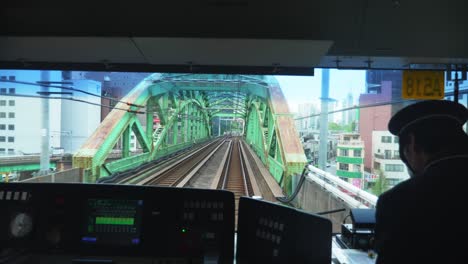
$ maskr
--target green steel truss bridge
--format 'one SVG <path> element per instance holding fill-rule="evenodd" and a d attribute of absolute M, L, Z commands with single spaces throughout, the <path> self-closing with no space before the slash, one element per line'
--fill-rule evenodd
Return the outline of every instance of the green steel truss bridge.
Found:
<path fill-rule="evenodd" d="M 207 140 L 218 135 L 219 122 L 223 119 L 243 120 L 245 126 L 242 131 L 244 139 L 251 147 L 287 193 L 291 191 L 291 176 L 301 173 L 306 163 L 306 158 L 285 99 L 277 80 L 271 76 L 172 74 L 153 74 L 134 87 L 114 108 L 91 136 L 73 157 L 73 167 L 83 168 L 85 181 L 93 182 L 102 177 L 134 168 L 142 164 L 159 158 L 190 146 L 195 143 Z M 130 156 L 131 130 L 144 152 Z M 116 144 L 121 144 L 122 153 L 120 159 L 107 162 Z M 160 124 L 152 126 L 155 114 L 159 118 Z M 145 120 L 148 125 L 144 126 L 141 120 Z"/>

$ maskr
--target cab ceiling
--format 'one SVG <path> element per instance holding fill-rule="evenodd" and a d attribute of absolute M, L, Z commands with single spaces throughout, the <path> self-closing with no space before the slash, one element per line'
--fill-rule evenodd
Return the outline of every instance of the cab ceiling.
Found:
<path fill-rule="evenodd" d="M 15 7 L 4 5 L 0 11 L 0 60 L 0 68 L 31 68 L 130 71 L 256 73 L 265 74 L 293 74 L 312 75 L 314 67 L 398 69 L 444 69 L 447 64 L 468 64 L 468 4 L 460 0 L 284 0 L 203 0 L 135 1 L 115 2 L 111 6 L 103 7 L 84 1 L 79 1 L 62 6 L 54 1 L 42 0 L 39 5 L 31 1 L 15 1 Z"/>

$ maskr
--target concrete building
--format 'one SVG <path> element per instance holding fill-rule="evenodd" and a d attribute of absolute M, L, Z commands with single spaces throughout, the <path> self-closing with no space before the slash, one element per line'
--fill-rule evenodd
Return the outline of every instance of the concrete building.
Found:
<path fill-rule="evenodd" d="M 345 111 L 342 112 L 342 124 L 345 125 L 349 125 L 356 121 L 357 117 L 357 110 L 355 109 L 351 110 Z M 351 107 L 355 105 L 354 103 L 354 99 L 352 93 L 348 93 L 348 94 L 344 100 L 342 102 L 342 109 Z"/>
<path fill-rule="evenodd" d="M 40 86 L 28 85 L 11 82 L 0 82 L 0 155 L 29 154 L 37 154 L 41 152 L 41 136 L 44 131 L 42 129 L 42 111 L 42 99 L 33 97 L 39 96 Z M 61 148 L 60 136 L 52 137 L 56 132 L 61 131 L 60 125 L 61 115 L 61 100 L 49 100 L 50 144 L 51 148 Z M 41 81 L 41 71 L 35 70 L 0 70 L 0 80 L 19 81 L 34 83 Z M 55 82 L 62 82 L 62 76 L 60 71 L 50 71 L 48 81 Z M 50 88 L 51 91 L 59 91 L 59 89 L 54 88 Z M 32 97 L 20 97 L 15 95 L 34 96 Z"/>
<path fill-rule="evenodd" d="M 41 90 L 40 86 L 6 82 L 0 82 L 0 155 L 10 155 L 41 154 L 41 137 L 44 132 L 42 126 L 42 99 L 36 97 Z M 52 92 L 71 92 L 71 95 L 62 95 L 62 97 L 71 97 L 85 102 L 80 102 L 62 99 L 49 99 L 49 141 L 52 154 L 74 153 L 94 131 L 100 122 L 101 98 L 92 96 L 77 91 L 63 90 L 56 88 L 48 88 Z M 101 86 L 99 82 L 80 79 L 67 79 L 66 84 L 62 82 L 62 71 L 48 71 L 49 81 L 59 86 L 70 87 L 99 95 L 101 95 Z M 35 83 L 42 80 L 41 71 L 33 70 L 0 70 L 0 79 Z M 86 101 L 98 105 L 85 104 Z M 54 95 L 50 97 L 58 97 L 61 95 Z"/>
<path fill-rule="evenodd" d="M 378 171 L 383 173 L 387 181 L 388 187 L 392 187 L 400 182 L 409 178 L 407 168 L 400 158 L 399 154 L 399 150 L 398 137 L 394 136 L 388 131 L 373 131 L 372 135 L 373 147 L 373 160 L 373 173 L 378 175 Z"/>
<path fill-rule="evenodd" d="M 342 179 L 347 181 L 360 188 L 364 187 L 363 186 L 363 176 L 364 170 L 363 161 L 365 152 L 364 149 L 364 143 L 361 139 L 360 134 L 350 133 L 341 134 L 337 145 L 337 154 L 336 161 L 337 175 Z"/>
<path fill-rule="evenodd" d="M 305 118 L 297 120 L 296 123 L 297 128 L 300 133 L 305 134 L 312 130 L 317 130 L 318 128 L 319 120 L 319 116 L 309 117 L 311 115 L 319 114 L 320 111 L 314 103 L 304 103 L 298 105 L 298 110 L 297 117 L 308 117 L 309 118 Z"/>
<path fill-rule="evenodd" d="M 366 151 L 364 158 L 364 164 L 365 170 L 369 172 L 372 171 L 372 151 L 373 147 L 372 134 L 373 131 L 380 131 L 387 130 L 388 123 L 391 117 L 392 109 L 391 105 L 383 105 L 381 106 L 369 107 L 360 109 L 359 117 L 359 133 L 364 143 L 364 147 Z M 391 101 L 392 83 L 389 81 L 383 81 L 378 88 L 380 89 L 374 89 L 368 85 L 368 90 L 366 94 L 361 94 L 359 100 L 359 105 L 366 105 L 383 102 L 387 102 Z"/>
<path fill-rule="evenodd" d="M 383 131 L 387 130 L 388 123 L 392 115 L 407 105 L 414 103 L 414 101 L 408 101 L 400 102 L 402 99 L 401 95 L 402 71 L 396 70 L 370 70 L 366 72 L 366 93 L 359 96 L 359 105 L 361 106 L 379 103 L 388 103 L 388 104 L 360 109 L 359 114 L 359 133 L 364 141 L 366 153 L 364 159 L 364 164 L 366 172 L 372 172 L 373 148 L 372 135 L 373 131 Z"/>
<path fill-rule="evenodd" d="M 100 116 L 101 106 L 101 97 L 92 96 L 78 92 L 73 92 L 73 98 L 85 101 L 94 104 L 89 104 L 81 102 L 67 100 L 63 100 L 61 107 L 62 118 L 61 119 L 61 129 L 60 134 L 62 147 L 66 153 L 74 153 L 96 129 L 100 123 Z M 101 95 L 101 83 L 91 80 L 77 79 L 79 80 L 70 80 L 73 84 L 74 88 L 90 93 Z"/>
<path fill-rule="evenodd" d="M 303 146 L 305 154 L 310 164 L 318 165 L 319 156 L 319 147 L 320 141 L 319 132 L 314 132 L 303 136 Z M 334 135 L 329 135 L 327 142 L 327 161 L 331 161 L 336 157 L 337 147 L 337 140 Z"/>

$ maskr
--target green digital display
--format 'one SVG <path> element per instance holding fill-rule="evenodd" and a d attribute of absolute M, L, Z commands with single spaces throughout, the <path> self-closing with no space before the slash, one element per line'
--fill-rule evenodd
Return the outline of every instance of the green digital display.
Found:
<path fill-rule="evenodd" d="M 87 204 L 87 212 L 85 220 L 85 224 L 83 230 L 82 242 L 87 244 L 108 245 L 138 245 L 140 242 L 140 232 L 142 219 L 143 201 L 139 200 L 113 199 L 88 199 Z"/>
<path fill-rule="evenodd" d="M 135 219 L 136 218 L 127 218 L 109 217 L 96 217 L 96 222 L 94 222 L 98 225 L 134 225 Z"/>

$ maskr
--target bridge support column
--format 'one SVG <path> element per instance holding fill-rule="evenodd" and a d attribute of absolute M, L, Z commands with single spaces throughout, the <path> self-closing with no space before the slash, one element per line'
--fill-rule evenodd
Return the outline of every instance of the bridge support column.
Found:
<path fill-rule="evenodd" d="M 178 120 L 176 120 L 173 125 L 173 145 L 176 145 L 178 142 L 178 132 L 179 134 L 178 127 Z"/>
<path fill-rule="evenodd" d="M 122 158 L 124 158 L 129 157 L 130 153 L 130 126 L 124 130 L 124 131 L 122 135 Z"/>

